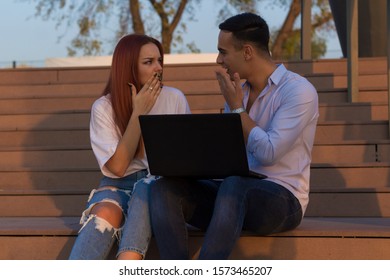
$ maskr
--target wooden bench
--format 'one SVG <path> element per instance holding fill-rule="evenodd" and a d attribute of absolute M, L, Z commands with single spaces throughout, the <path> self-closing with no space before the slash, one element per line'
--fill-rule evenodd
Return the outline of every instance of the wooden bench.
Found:
<path fill-rule="evenodd" d="M 0 69 L 0 245 L 0 259 L 66 259 L 79 229 L 78 221 L 90 190 L 96 185 L 101 175 L 90 147 L 88 129 L 90 106 L 99 95 L 104 87 L 109 71 L 109 67 L 76 68 Z M 390 160 L 388 132 L 386 58 L 360 60 L 359 103 L 347 104 L 346 60 L 297 61 L 285 63 L 288 68 L 306 76 L 317 88 L 320 101 L 320 116 L 313 153 L 310 202 L 303 223 L 295 230 L 265 237 L 258 236 L 244 232 L 231 257 L 237 259 L 389 259 L 390 255 L 390 196 Z M 189 65 L 167 65 L 164 74 L 164 84 L 179 88 L 185 93 L 193 113 L 211 112 L 218 113 L 223 110 L 223 102 L 214 74 L 215 64 L 193 64 Z M 191 253 L 196 254 L 203 237 L 203 232 L 191 231 Z M 158 258 L 157 248 L 153 242 L 147 256 L 151 259 Z"/>

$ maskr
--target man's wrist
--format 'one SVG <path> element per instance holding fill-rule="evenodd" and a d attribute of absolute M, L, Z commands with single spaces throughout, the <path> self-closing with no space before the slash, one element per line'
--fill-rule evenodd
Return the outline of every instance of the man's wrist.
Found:
<path fill-rule="evenodd" d="M 241 107 L 231 110 L 232 113 L 236 113 L 240 114 L 246 111 L 243 107 Z"/>

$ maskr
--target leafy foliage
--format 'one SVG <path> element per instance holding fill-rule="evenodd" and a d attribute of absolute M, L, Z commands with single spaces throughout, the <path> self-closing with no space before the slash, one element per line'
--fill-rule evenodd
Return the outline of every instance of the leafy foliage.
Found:
<path fill-rule="evenodd" d="M 47 20 L 55 21 L 57 27 L 64 25 L 69 27 L 77 23 L 78 31 L 68 47 L 68 56 L 74 56 L 82 52 L 83 55 L 99 55 L 104 52 L 103 47 L 104 43 L 114 46 L 118 39 L 125 34 L 132 32 L 149 34 L 162 41 L 165 53 L 170 53 L 172 47 L 178 48 L 185 47 L 182 51 L 200 52 L 194 42 L 187 43 L 184 47 L 183 36 L 187 30 L 186 22 L 196 20 L 195 9 L 203 0 L 85 0 L 81 1 L 73 0 L 32 0 L 37 2 L 35 16 Z M 296 26 L 296 22 L 299 17 L 301 0 L 226 0 L 222 6 L 216 18 L 217 23 L 239 12 L 253 12 L 262 14 L 258 7 L 260 2 L 266 3 L 270 8 L 277 7 L 287 9 L 288 13 L 281 28 L 273 32 L 271 49 L 275 59 L 295 59 L 300 50 L 300 28 Z M 326 53 L 326 32 L 335 27 L 331 23 L 332 16 L 330 10 L 328 0 L 312 0 L 312 26 L 313 34 L 312 48 L 313 58 L 318 58 Z M 102 36 L 102 29 L 107 27 L 113 31 L 110 35 Z"/>

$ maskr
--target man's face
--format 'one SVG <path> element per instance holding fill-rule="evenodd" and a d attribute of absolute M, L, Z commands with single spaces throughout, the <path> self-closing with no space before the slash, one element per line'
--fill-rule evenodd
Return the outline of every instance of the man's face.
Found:
<path fill-rule="evenodd" d="M 233 76 L 235 72 L 239 73 L 241 77 L 242 73 L 243 74 L 241 69 L 243 65 L 244 59 L 242 50 L 238 50 L 235 48 L 234 39 L 231 32 L 220 31 L 218 39 L 218 49 L 219 53 L 216 62 L 226 69 L 232 80 L 233 80 Z"/>

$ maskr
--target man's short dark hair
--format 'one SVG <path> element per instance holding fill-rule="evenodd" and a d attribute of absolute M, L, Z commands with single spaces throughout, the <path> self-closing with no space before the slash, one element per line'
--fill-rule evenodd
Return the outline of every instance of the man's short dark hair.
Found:
<path fill-rule="evenodd" d="M 227 19 L 219 25 L 219 30 L 225 31 L 232 32 L 233 36 L 239 41 L 239 47 L 242 47 L 242 43 L 249 42 L 254 43 L 258 48 L 269 53 L 269 30 L 268 26 L 266 22 L 263 18 L 258 15 L 251 13 L 242 13 L 231 17 Z"/>

